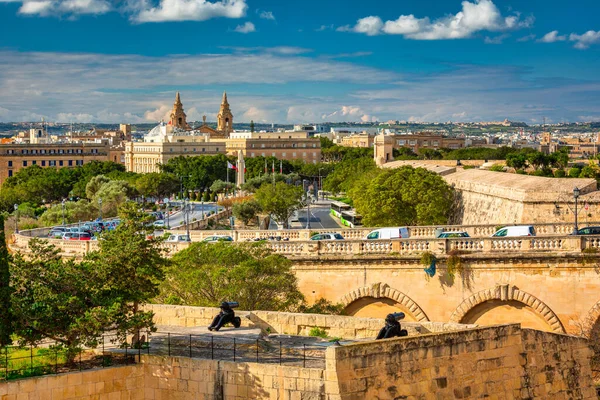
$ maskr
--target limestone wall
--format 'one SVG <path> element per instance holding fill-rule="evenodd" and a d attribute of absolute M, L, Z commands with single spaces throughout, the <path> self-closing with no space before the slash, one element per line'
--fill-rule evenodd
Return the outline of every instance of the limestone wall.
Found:
<path fill-rule="evenodd" d="M 145 384 L 144 367 L 140 365 L 131 365 L 127 366 L 113 367 L 100 370 L 92 370 L 55 375 L 23 379 L 0 384 L 0 400 L 24 400 L 59 399 L 63 400 L 80 399 L 97 399 L 101 400 L 118 399 L 141 400 L 146 399 L 144 391 Z"/>
<path fill-rule="evenodd" d="M 596 399 L 589 363 L 590 352 L 585 340 L 572 337 L 520 329 L 517 324 L 452 333 L 434 334 L 410 338 L 394 339 L 332 348 L 328 353 L 327 387 L 337 387 L 342 400 L 409 398 L 433 398 L 458 399 L 473 398 L 548 399 Z"/>
<path fill-rule="evenodd" d="M 207 399 L 231 400 L 262 399 L 335 400 L 326 396 L 326 389 L 324 383 L 324 370 L 272 364 L 242 363 L 174 357 L 141 356 L 145 369 L 145 399 L 176 399 L 185 400 Z"/>
<path fill-rule="evenodd" d="M 375 338 L 382 326 L 382 318 L 363 318 L 347 316 L 261 311 L 236 311 L 236 315 L 240 316 L 242 320 L 242 326 L 260 328 L 274 333 L 307 336 L 312 328 L 317 327 L 326 331 L 329 337 L 340 337 L 346 339 Z M 198 326 L 208 326 L 219 311 L 217 308 L 149 304 L 144 308 L 154 312 L 154 322 L 158 325 L 191 327 Z M 462 324 L 423 321 L 418 323 L 414 322 L 406 322 L 402 324 L 411 334 L 448 331 L 462 329 L 475 326 Z"/>
<path fill-rule="evenodd" d="M 141 355 L 138 365 L 33 378 L 0 384 L 0 399 L 7 400 L 69 399 L 214 400 L 266 399 L 331 400 L 414 398 L 449 398 L 580 399 L 596 399 L 589 362 L 591 353 L 584 339 L 523 329 L 516 324 L 367 342 L 342 346 L 331 346 L 326 350 L 326 369 L 319 369 L 261 363 L 249 363 L 147 355 Z"/>

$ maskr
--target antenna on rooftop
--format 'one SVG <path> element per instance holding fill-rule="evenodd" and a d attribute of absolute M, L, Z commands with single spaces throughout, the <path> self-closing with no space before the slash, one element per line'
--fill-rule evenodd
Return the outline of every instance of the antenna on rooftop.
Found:
<path fill-rule="evenodd" d="M 545 128 L 546 124 L 546 118 L 544 115 L 543 120 L 543 125 Z"/>

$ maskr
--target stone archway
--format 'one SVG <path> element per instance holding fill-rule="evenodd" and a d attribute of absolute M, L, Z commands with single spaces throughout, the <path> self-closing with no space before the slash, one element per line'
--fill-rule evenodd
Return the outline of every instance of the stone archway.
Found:
<path fill-rule="evenodd" d="M 557 316 L 546 304 L 536 297 L 529 293 L 523 291 L 512 285 L 502 284 L 476 293 L 463 301 L 452 314 L 450 318 L 450 322 L 461 323 L 467 314 L 483 303 L 495 301 L 520 303 L 527 306 L 546 322 L 553 332 L 560 333 L 566 333 L 564 328 L 561 322 Z"/>
<path fill-rule="evenodd" d="M 392 288 L 386 284 L 379 282 L 371 285 L 359 288 L 347 294 L 340 299 L 340 303 L 347 307 L 352 303 L 364 298 L 385 299 L 389 299 L 397 303 L 410 312 L 416 321 L 421 322 L 429 321 L 429 319 L 423 310 L 407 295 L 397 290 Z"/>

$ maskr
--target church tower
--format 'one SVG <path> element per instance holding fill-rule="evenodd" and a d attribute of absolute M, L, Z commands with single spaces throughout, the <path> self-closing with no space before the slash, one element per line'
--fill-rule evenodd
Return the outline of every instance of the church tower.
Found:
<path fill-rule="evenodd" d="M 226 92 L 224 91 L 221 105 L 220 110 L 217 117 L 217 131 L 222 132 L 226 138 L 230 135 L 228 134 L 233 131 L 233 116 L 231 112 L 227 98 Z"/>
<path fill-rule="evenodd" d="M 171 111 L 169 125 L 182 129 L 187 130 L 191 129 L 186 120 L 186 114 L 184 113 L 183 106 L 180 99 L 180 94 L 181 93 L 177 92 L 176 97 L 175 104 L 174 102 L 172 113 Z"/>

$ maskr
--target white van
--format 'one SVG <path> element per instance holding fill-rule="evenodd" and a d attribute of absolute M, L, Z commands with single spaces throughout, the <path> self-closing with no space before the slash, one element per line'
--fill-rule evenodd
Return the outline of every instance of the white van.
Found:
<path fill-rule="evenodd" d="M 409 236 L 408 227 L 396 227 L 394 228 L 380 228 L 372 231 L 364 238 L 369 240 L 382 239 L 391 239 L 408 238 Z"/>
<path fill-rule="evenodd" d="M 535 230 L 532 225 L 525 225 L 521 226 L 507 226 L 500 229 L 493 234 L 492 237 L 513 237 L 532 236 L 536 236 Z"/>

